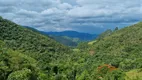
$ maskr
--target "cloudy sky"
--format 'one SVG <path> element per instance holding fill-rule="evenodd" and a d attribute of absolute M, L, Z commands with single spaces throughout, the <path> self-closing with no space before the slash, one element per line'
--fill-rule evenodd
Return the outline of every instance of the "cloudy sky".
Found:
<path fill-rule="evenodd" d="M 112 29 L 116 27 L 120 27 L 121 28 L 125 26 L 129 25 L 142 21 L 142 0 L 0 0 L 0 16 L 7 19 L 11 20 L 21 25 L 28 26 L 44 31 L 56 31 L 73 30 L 83 32 L 95 33 L 99 33 L 107 29 Z"/>

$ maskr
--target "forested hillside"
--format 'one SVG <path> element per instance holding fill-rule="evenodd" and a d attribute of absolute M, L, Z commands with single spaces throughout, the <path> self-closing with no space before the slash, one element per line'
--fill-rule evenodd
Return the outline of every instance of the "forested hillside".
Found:
<path fill-rule="evenodd" d="M 67 58 L 69 58 L 69 53 L 72 51 L 69 48 L 59 43 L 58 43 L 52 39 L 39 33 L 36 31 L 31 30 L 20 26 L 8 20 L 1 18 L 0 19 L 0 40 L 4 42 L 6 47 L 7 48 L 12 50 L 23 54 L 33 58 L 37 61 L 38 67 L 45 73 L 49 80 L 50 79 L 55 78 L 55 77 L 58 72 L 58 67 L 63 66 L 66 61 L 71 60 Z M 8 75 L 5 75 L 5 80 L 8 78 Z M 12 70 L 11 68 L 11 72 L 15 72 L 17 70 Z M 15 52 L 10 53 L 9 51 L 9 54 L 15 54 Z M 68 72 L 72 72 L 70 71 L 65 71 Z M 7 56 L 10 57 L 10 55 Z M 17 79 L 12 79 L 15 80 Z M 16 54 L 18 54 L 17 52 Z M 20 64 L 22 64 L 21 62 Z M 1 67 L 3 67 L 2 65 Z"/>
<path fill-rule="evenodd" d="M 0 41 L 0 80 L 30 80 L 43 79 L 47 79 L 47 75 L 46 77 L 45 75 L 39 68 L 37 64 L 37 61 L 34 59 L 26 55 L 19 53 L 21 52 L 14 51 L 11 49 L 7 48 L 4 42 L 2 41 Z"/>
<path fill-rule="evenodd" d="M 118 67 L 126 71 L 137 68 L 141 68 L 142 66 L 142 36 L 141 37 L 142 33 L 142 23 L 138 23 L 138 24 L 133 25 L 117 31 L 115 31 L 108 36 L 101 39 L 95 40 L 97 41 L 93 43 L 89 49 L 94 50 L 94 54 L 97 55 L 101 55 L 102 57 L 99 57 L 107 63 L 116 66 L 114 67 Z M 112 60 L 107 59 L 107 58 L 111 58 Z M 104 56 L 106 57 L 103 58 L 103 56 Z"/>
<path fill-rule="evenodd" d="M 92 63 L 96 64 L 102 62 L 105 64 L 108 64 L 115 67 L 116 68 L 120 69 L 124 72 L 128 72 L 132 70 L 139 69 L 139 72 L 132 72 L 132 74 L 139 74 L 139 76 L 135 76 L 135 78 L 128 78 L 128 80 L 141 80 L 142 78 L 141 74 L 142 66 L 142 32 L 142 22 L 138 23 L 120 30 L 118 30 L 112 31 L 108 30 L 100 35 L 100 38 L 99 38 L 94 41 L 92 41 L 88 43 L 84 43 L 79 45 L 78 47 L 79 49 L 84 51 L 84 50 L 88 51 L 85 53 L 89 53 L 91 54 L 93 59 L 89 59 L 93 62 Z M 86 47 L 81 47 L 83 46 L 88 46 Z M 129 77 L 131 77 L 130 74 Z"/>
<path fill-rule="evenodd" d="M 81 43 L 76 48 L 72 49 L 65 46 L 59 43 L 47 36 L 43 35 L 36 31 L 22 27 L 19 25 L 8 20 L 4 19 L 0 17 L 0 80 L 142 80 L 142 40 L 142 23 L 135 24 L 131 26 L 124 28 L 120 30 L 110 31 L 109 30 L 101 34 L 99 38 L 94 41 Z M 134 75 L 132 77 L 132 74 L 136 74 Z"/>

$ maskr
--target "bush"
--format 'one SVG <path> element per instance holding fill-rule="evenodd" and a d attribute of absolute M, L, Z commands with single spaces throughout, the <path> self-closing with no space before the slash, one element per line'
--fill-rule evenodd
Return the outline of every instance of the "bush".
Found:
<path fill-rule="evenodd" d="M 32 70 L 26 69 L 21 69 L 23 70 L 16 71 L 12 73 L 9 75 L 7 80 L 30 80 L 32 72 L 30 71 Z"/>

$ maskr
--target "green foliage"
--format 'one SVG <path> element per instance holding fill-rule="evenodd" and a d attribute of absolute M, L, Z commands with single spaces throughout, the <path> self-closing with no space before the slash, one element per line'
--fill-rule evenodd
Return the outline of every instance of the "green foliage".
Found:
<path fill-rule="evenodd" d="M 125 76 L 126 76 L 124 72 L 120 70 L 114 70 L 114 71 L 107 73 L 107 75 L 103 78 L 106 80 L 125 80 Z"/>
<path fill-rule="evenodd" d="M 85 50 L 89 47 L 88 42 L 82 42 L 78 44 L 77 48 L 81 50 Z"/>
<path fill-rule="evenodd" d="M 84 70 L 78 78 L 77 76 L 77 80 L 90 80 L 90 77 L 88 71 Z"/>
<path fill-rule="evenodd" d="M 125 80 L 142 80 L 142 69 L 135 69 L 128 72 L 126 72 L 126 75 Z"/>
<path fill-rule="evenodd" d="M 14 51 L 10 49 L 7 48 L 4 44 L 4 42 L 0 41 L 0 50 L 1 48 L 0 53 L 0 80 L 8 80 L 6 79 L 11 80 L 35 80 L 39 77 L 41 76 L 38 74 L 42 72 L 39 71 L 42 71 L 38 68 L 37 63 L 38 62 L 34 59 L 26 55 L 19 53 L 21 52 Z M 42 74 L 46 75 L 44 73 L 42 73 Z"/>
<path fill-rule="evenodd" d="M 32 71 L 28 69 L 24 69 L 22 70 L 16 71 L 12 73 L 9 75 L 7 80 L 30 80 L 32 72 L 30 72 Z"/>
<path fill-rule="evenodd" d="M 114 32 L 110 29 L 107 30 L 101 34 L 99 35 L 98 40 L 101 40 L 106 37 L 110 35 L 112 34 L 110 33 Z"/>

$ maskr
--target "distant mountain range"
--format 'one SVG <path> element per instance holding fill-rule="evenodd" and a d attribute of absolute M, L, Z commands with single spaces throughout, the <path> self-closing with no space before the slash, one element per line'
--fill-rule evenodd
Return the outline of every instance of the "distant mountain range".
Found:
<path fill-rule="evenodd" d="M 55 32 L 46 32 L 40 31 L 42 34 L 47 35 L 58 42 L 59 42 L 67 46 L 77 46 L 78 44 L 79 43 L 85 41 L 90 41 L 95 39 L 99 36 L 96 34 L 82 33 L 81 32 L 73 31 L 69 31 Z"/>
<path fill-rule="evenodd" d="M 41 33 L 49 35 L 60 36 L 66 36 L 72 38 L 77 38 L 81 40 L 82 41 L 89 41 L 97 38 L 98 36 L 98 34 L 95 34 L 83 33 L 75 31 L 69 31 L 55 32 L 44 32 L 42 31 Z"/>

